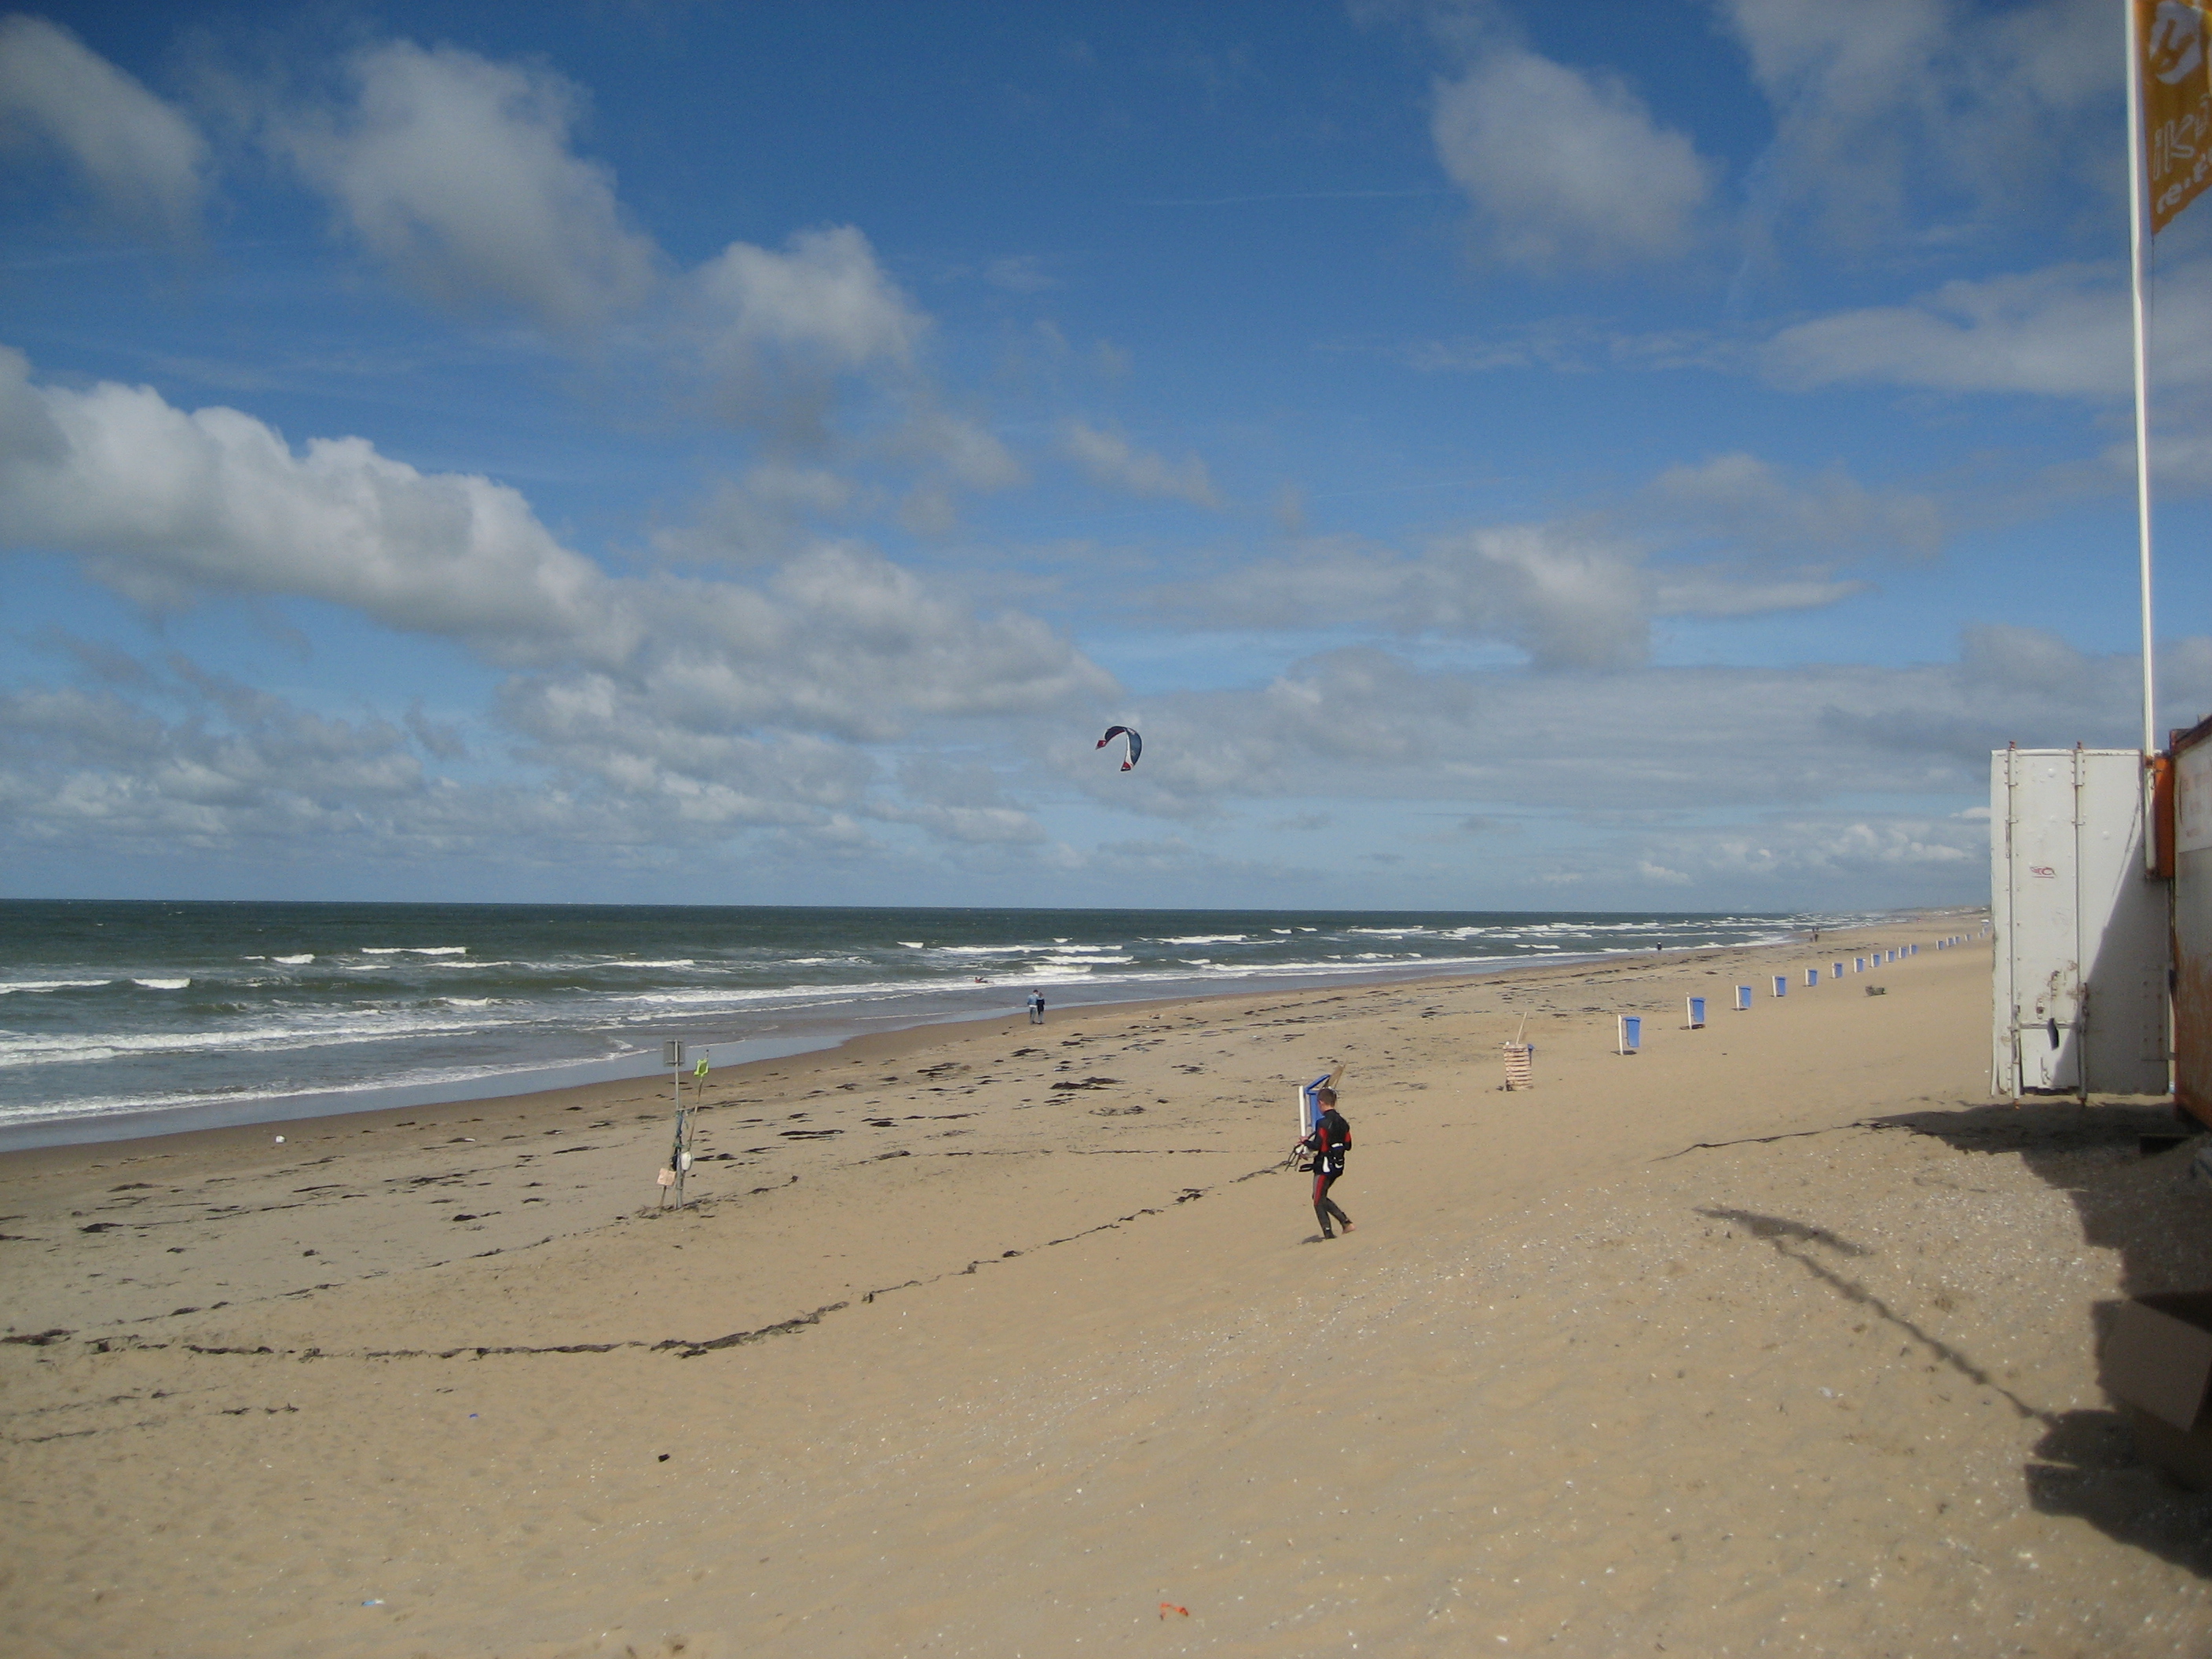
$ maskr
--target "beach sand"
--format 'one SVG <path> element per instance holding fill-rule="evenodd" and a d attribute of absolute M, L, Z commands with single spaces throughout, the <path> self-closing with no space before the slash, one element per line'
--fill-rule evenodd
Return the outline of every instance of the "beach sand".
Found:
<path fill-rule="evenodd" d="M 1802 967 L 1964 928 L 1927 917 L 1806 945 L 1535 968 L 1508 976 L 1107 1007 L 912 1032 L 714 1074 L 686 1212 L 653 1211 L 672 1115 L 665 1081 L 0 1157 L 5 1457 L 0 1617 L 9 1653 L 71 1655 L 1420 1654 L 2202 1655 L 2212 1648 L 2212 1506 L 2142 1467 L 2095 1376 L 2097 1320 L 2123 1294 L 2212 1285 L 2212 1191 L 2187 1181 L 2190 1146 L 2142 1157 L 2137 1134 L 2174 1126 L 2153 1103 L 1988 1103 L 1988 948 L 1975 944 L 1805 988 Z M 1358 1231 L 1323 1243 L 1288 1147 L 1293 1085 L 1341 1060 L 1356 1147 L 1338 1194 Z M 1527 1014 L 1537 1087 L 1504 1093 L 1498 1047 Z M 1613 1014 L 1644 1015 L 1644 1053 L 1613 1054 Z M 1691 994 L 1711 999 L 1708 1030 L 1681 1028 Z M 1726 1011 L 1736 982 L 1761 988 L 1753 1012 Z"/>

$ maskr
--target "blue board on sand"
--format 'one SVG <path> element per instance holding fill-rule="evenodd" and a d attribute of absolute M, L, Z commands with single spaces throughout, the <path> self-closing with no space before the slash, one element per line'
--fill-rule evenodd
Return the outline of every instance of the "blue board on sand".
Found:
<path fill-rule="evenodd" d="M 1333 1071 L 1300 1086 L 1297 1094 L 1299 1121 L 1299 1139 L 1310 1137 L 1319 1114 L 1317 1093 L 1323 1086 L 1334 1087 L 1346 1068 L 1340 1065 Z"/>

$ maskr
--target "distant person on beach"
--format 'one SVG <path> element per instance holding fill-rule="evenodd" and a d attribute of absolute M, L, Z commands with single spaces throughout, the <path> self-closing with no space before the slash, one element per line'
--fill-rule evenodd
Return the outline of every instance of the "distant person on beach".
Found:
<path fill-rule="evenodd" d="M 1313 1205 L 1323 1238 L 1333 1239 L 1332 1219 L 1347 1234 L 1353 1230 L 1353 1223 L 1330 1197 L 1330 1189 L 1343 1173 L 1352 1136 L 1347 1121 L 1337 1110 L 1337 1095 L 1333 1089 L 1324 1086 L 1315 1096 L 1320 1109 L 1310 1134 L 1299 1143 L 1299 1149 L 1312 1153 L 1314 1175 Z"/>
<path fill-rule="evenodd" d="M 1044 1022 L 1045 1000 L 1040 991 L 1033 991 L 1028 999 L 1029 1021 L 1031 1024 L 1042 1025 Z"/>

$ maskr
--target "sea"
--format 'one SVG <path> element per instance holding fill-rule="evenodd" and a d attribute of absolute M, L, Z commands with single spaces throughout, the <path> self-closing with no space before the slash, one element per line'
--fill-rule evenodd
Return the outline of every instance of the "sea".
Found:
<path fill-rule="evenodd" d="M 1052 1010 L 1109 1002 L 1500 970 L 1531 962 L 1784 939 L 1823 917 L 1755 915 L 919 908 L 0 900 L 0 1150 L 491 1097 L 659 1072 L 667 1040 L 684 1042 L 686 1070 L 826 1048 L 859 1034 L 940 1022 L 1021 1017 L 1032 991 Z"/>

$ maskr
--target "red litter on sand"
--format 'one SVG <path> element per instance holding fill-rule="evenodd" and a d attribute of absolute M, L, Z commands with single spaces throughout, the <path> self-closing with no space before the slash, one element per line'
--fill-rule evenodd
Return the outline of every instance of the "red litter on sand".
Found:
<path fill-rule="evenodd" d="M 1188 1607 L 1164 1601 L 1159 1605 L 1159 1618 L 1164 1620 L 1170 1612 L 1179 1614 L 1186 1618 L 1190 1616 Z"/>

